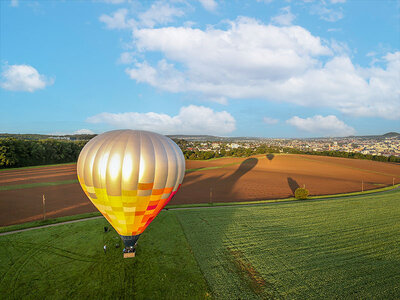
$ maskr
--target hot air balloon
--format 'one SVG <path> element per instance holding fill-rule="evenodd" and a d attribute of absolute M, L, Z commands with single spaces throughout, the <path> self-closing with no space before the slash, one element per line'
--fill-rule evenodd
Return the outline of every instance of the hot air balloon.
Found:
<path fill-rule="evenodd" d="M 180 187 L 185 173 L 185 161 L 181 150 L 172 140 L 162 135 L 153 132 L 134 130 L 115 130 L 98 135 L 87 143 L 79 155 L 77 166 L 77 173 L 79 182 L 84 192 L 96 207 L 121 236 L 126 248 L 133 248 L 141 234 L 157 215 L 172 198 Z"/>

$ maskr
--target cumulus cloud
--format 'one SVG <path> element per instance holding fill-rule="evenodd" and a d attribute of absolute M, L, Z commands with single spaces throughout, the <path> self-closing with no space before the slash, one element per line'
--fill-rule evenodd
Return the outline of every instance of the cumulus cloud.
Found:
<path fill-rule="evenodd" d="M 273 125 L 278 123 L 280 121 L 277 119 L 268 117 L 264 117 L 263 120 L 264 123 L 269 125 Z"/>
<path fill-rule="evenodd" d="M 118 63 L 123 64 L 130 64 L 134 62 L 135 61 L 134 57 L 135 57 L 133 52 L 122 52 L 118 60 Z"/>
<path fill-rule="evenodd" d="M 324 136 L 347 136 L 355 134 L 355 129 L 347 125 L 342 121 L 333 115 L 329 115 L 325 117 L 320 115 L 316 115 L 308 118 L 302 118 L 295 116 L 285 122 L 295 127 L 300 131 L 307 132 Z"/>
<path fill-rule="evenodd" d="M 272 22 L 276 24 L 287 26 L 291 25 L 294 19 L 295 19 L 295 15 L 291 13 L 290 7 L 288 6 L 281 9 L 281 14 L 276 16 L 272 18 Z"/>
<path fill-rule="evenodd" d="M 99 17 L 99 20 L 104 23 L 108 29 L 121 29 L 132 28 L 136 26 L 136 23 L 134 19 L 127 19 L 128 10 L 124 8 L 118 10 L 114 12 L 111 16 L 104 14 Z"/>
<path fill-rule="evenodd" d="M 75 134 L 94 134 L 94 132 L 92 130 L 88 129 L 78 129 L 80 130 L 76 130 L 76 131 L 72 133 Z"/>
<path fill-rule="evenodd" d="M 204 8 L 209 11 L 214 11 L 217 7 L 217 2 L 214 0 L 199 0 L 199 1 Z"/>
<path fill-rule="evenodd" d="M 126 0 L 102 0 L 106 3 L 113 4 L 121 4 L 126 2 Z"/>
<path fill-rule="evenodd" d="M 52 79 L 48 79 L 43 75 L 39 74 L 39 73 L 34 67 L 27 65 L 6 65 L 2 74 L 2 80 L 0 84 L 2 88 L 7 90 L 14 91 L 22 91 L 33 92 L 36 90 L 43 89 L 47 86 L 53 84 L 54 80 Z"/>
<path fill-rule="evenodd" d="M 151 5 L 151 6 L 148 10 L 144 12 L 139 15 L 139 19 L 142 26 L 149 27 L 153 27 L 158 24 L 166 24 L 171 22 L 177 17 L 183 16 L 184 14 L 183 10 L 172 6 L 167 3 L 159 1 Z"/>
<path fill-rule="evenodd" d="M 99 18 L 99 20 L 104 23 L 108 29 L 134 29 L 138 27 L 143 28 L 147 27 L 151 28 L 157 25 L 161 25 L 173 22 L 175 18 L 180 17 L 184 15 L 184 11 L 178 7 L 172 6 L 168 3 L 160 1 L 157 1 L 151 5 L 149 9 L 143 12 L 139 13 L 136 20 L 133 18 L 128 16 L 129 12 L 127 9 L 123 8 L 119 9 L 111 14 L 112 15 L 102 14 Z"/>
<path fill-rule="evenodd" d="M 93 123 L 105 123 L 110 125 L 115 128 L 123 128 L 138 129 L 154 131 L 166 134 L 205 134 L 224 135 L 230 133 L 235 130 L 235 125 L 236 121 L 232 115 L 225 111 L 216 112 L 210 108 L 202 106 L 189 105 L 181 108 L 178 115 L 172 116 L 165 114 L 152 112 L 144 113 L 135 112 L 117 113 L 102 113 L 88 118 L 86 122 Z"/>
<path fill-rule="evenodd" d="M 212 99 L 240 99 L 255 98 L 276 101 L 289 102 L 304 106 L 318 106 L 333 108 L 345 113 L 357 116 L 376 116 L 392 119 L 400 118 L 399 85 L 399 74 L 400 52 L 390 53 L 383 58 L 383 67 L 362 68 L 353 64 L 347 53 L 346 44 L 335 42 L 325 43 L 301 26 L 288 26 L 282 27 L 264 24 L 250 18 L 241 17 L 231 22 L 229 27 L 225 30 L 210 27 L 204 30 L 186 27 L 141 28 L 133 30 L 134 44 L 138 55 L 146 59 L 134 62 L 134 66 L 126 69 L 127 74 L 137 82 L 146 83 L 157 88 L 172 92 L 195 92 Z M 156 63 L 151 65 L 146 58 L 146 53 L 159 52 L 163 58 Z"/>
<path fill-rule="evenodd" d="M 314 6 L 310 9 L 311 14 L 317 15 L 323 20 L 330 22 L 335 22 L 343 18 L 344 16 L 343 12 L 341 8 L 329 8 L 325 5 L 320 4 Z"/>

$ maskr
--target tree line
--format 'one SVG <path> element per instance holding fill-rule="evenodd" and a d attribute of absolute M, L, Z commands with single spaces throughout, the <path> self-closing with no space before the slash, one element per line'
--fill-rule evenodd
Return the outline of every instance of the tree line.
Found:
<path fill-rule="evenodd" d="M 186 159 L 191 160 L 204 160 L 228 156 L 239 157 L 246 157 L 257 154 L 282 153 L 315 155 L 347 158 L 358 159 L 364 159 L 383 162 L 391 162 L 400 163 L 400 157 L 393 156 L 386 156 L 366 154 L 350 152 L 334 151 L 304 151 L 297 149 L 291 148 L 287 148 L 271 147 L 264 145 L 253 148 L 247 148 L 241 147 L 233 149 L 227 150 L 223 149 L 219 151 L 204 151 L 182 150 Z"/>
<path fill-rule="evenodd" d="M 67 141 L 50 139 L 40 140 L 23 140 L 12 138 L 0 138 L 0 168 L 20 167 L 29 166 L 61 163 L 76 162 L 81 150 L 88 141 Z"/>
<path fill-rule="evenodd" d="M 31 166 L 39 165 L 76 162 L 80 152 L 88 140 L 71 141 L 63 140 L 46 139 L 42 140 L 24 140 L 12 138 L 0 138 L 0 168 L 5 168 Z M 400 157 L 392 156 L 382 156 L 348 152 L 334 151 L 303 151 L 292 148 L 284 148 L 262 145 L 257 147 L 249 148 L 240 147 L 233 149 L 222 149 L 218 151 L 201 151 L 187 150 L 185 141 L 180 140 L 176 142 L 182 149 L 185 159 L 190 160 L 205 160 L 222 157 L 247 157 L 257 154 L 282 153 L 302 154 L 328 156 L 361 159 L 366 159 L 384 162 L 393 162 L 400 163 Z"/>

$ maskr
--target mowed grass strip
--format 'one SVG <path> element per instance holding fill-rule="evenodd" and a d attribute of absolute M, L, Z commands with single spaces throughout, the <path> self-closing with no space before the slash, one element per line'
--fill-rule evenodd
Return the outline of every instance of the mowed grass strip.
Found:
<path fill-rule="evenodd" d="M 25 189 L 38 187 L 51 186 L 62 185 L 67 184 L 71 184 L 78 183 L 78 180 L 76 179 L 72 179 L 70 180 L 66 180 L 50 182 L 40 182 L 34 183 L 22 184 L 14 185 L 0 186 L 0 191 L 16 190 L 21 189 Z"/>
<path fill-rule="evenodd" d="M 116 243 L 122 245 L 119 237 L 115 231 L 104 233 L 103 227 L 109 225 L 105 219 L 97 219 L 68 224 L 0 237 L 0 293 L 2 299 L 19 299 L 23 298 L 44 299 L 158 299 L 162 298 L 173 299 L 208 299 L 210 295 L 205 281 L 190 249 L 181 227 L 174 214 L 169 212 L 161 212 L 140 238 L 136 259 L 122 259 L 122 248 L 115 248 Z M 107 254 L 103 252 L 103 244 L 107 244 Z"/>
<path fill-rule="evenodd" d="M 253 207 L 231 207 L 176 211 L 190 245 L 214 296 L 218 299 L 251 299 L 262 298 L 285 299 L 400 299 L 400 194 L 398 190 L 386 194 L 372 195 L 361 197 L 313 202 L 299 202 Z"/>

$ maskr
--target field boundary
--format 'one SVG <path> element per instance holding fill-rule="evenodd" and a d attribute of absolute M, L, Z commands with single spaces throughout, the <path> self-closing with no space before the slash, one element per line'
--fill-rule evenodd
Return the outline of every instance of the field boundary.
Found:
<path fill-rule="evenodd" d="M 40 220 L 18 224 L 0 227 L 0 235 L 9 232 L 16 232 L 45 227 L 49 225 L 55 225 L 60 224 L 67 223 L 71 221 L 77 221 L 81 220 L 94 218 L 101 217 L 101 212 L 93 212 L 91 213 L 87 213 L 69 216 L 55 218 L 51 218 L 44 220 Z"/>
<path fill-rule="evenodd" d="M 305 200 L 296 199 L 293 197 L 281 199 L 276 199 L 253 201 L 231 202 L 221 202 L 197 204 L 187 204 L 166 206 L 163 210 L 197 209 L 205 208 L 224 207 L 249 206 L 275 204 L 282 204 L 298 202 L 306 202 L 311 201 L 348 198 L 381 193 L 392 192 L 400 189 L 400 184 L 377 189 L 363 191 L 365 192 L 356 192 L 344 194 L 337 194 L 318 196 L 312 196 Z M 92 212 L 94 213 L 89 213 L 70 216 L 32 222 L 0 227 L 0 236 L 26 231 L 60 225 L 104 217 L 98 212 Z"/>
<path fill-rule="evenodd" d="M 69 162 L 67 163 L 53 164 L 45 165 L 41 165 L 27 166 L 23 167 L 7 168 L 2 168 L 1 167 L 0 172 L 11 170 L 29 169 L 33 168 L 37 168 L 50 167 L 57 166 L 70 165 L 78 163 L 76 162 Z"/>

